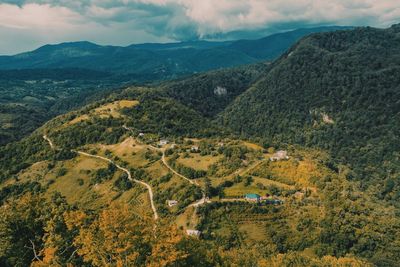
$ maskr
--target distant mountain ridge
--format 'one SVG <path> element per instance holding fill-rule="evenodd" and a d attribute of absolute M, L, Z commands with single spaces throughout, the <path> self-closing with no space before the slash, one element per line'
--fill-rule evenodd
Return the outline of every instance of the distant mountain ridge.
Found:
<path fill-rule="evenodd" d="M 333 31 L 349 27 L 339 27 L 334 26 L 303 29 L 276 34 L 255 40 L 245 40 L 218 42 L 202 41 L 194 41 L 162 44 L 152 43 L 131 45 L 126 47 L 114 46 L 102 46 L 87 41 L 64 43 L 53 45 L 45 45 L 33 51 L 23 53 L 12 56 L 0 56 L 0 70 L 21 69 L 72 68 L 80 68 L 122 74 L 133 74 L 137 77 L 144 76 L 143 80 L 164 79 L 174 78 L 182 75 L 216 69 L 236 66 L 274 59 L 281 54 L 300 38 L 314 32 Z"/>

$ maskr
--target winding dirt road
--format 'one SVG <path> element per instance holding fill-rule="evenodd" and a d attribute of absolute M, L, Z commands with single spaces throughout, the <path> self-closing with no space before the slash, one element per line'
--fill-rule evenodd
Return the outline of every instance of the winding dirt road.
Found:
<path fill-rule="evenodd" d="M 172 172 L 178 176 L 186 180 L 190 183 L 197 186 L 201 186 L 196 182 L 198 181 L 193 181 L 193 180 L 188 178 L 181 174 L 176 171 L 170 166 L 169 165 L 166 160 L 164 151 L 162 151 L 163 155 L 162 153 L 162 161 L 165 166 Z"/>
<path fill-rule="evenodd" d="M 179 173 L 171 167 L 168 163 L 166 159 L 165 152 L 166 148 L 162 148 L 156 147 L 150 144 L 148 145 L 151 149 L 162 152 L 162 156 L 161 160 L 165 167 L 167 168 L 173 173 L 179 177 L 187 181 L 191 184 L 196 186 L 200 188 L 202 193 L 202 198 L 199 200 L 187 206 L 185 209 L 192 207 L 194 207 L 196 213 L 197 208 L 202 205 L 204 204 L 211 203 L 211 201 L 206 195 L 203 189 L 198 183 L 197 181 L 193 181 L 193 180 Z M 132 129 L 128 127 L 125 125 L 123 125 L 122 128 L 133 133 Z M 140 141 L 135 138 L 135 140 L 141 143 Z"/>
<path fill-rule="evenodd" d="M 73 151 L 81 155 L 100 159 L 108 162 L 113 164 L 114 165 L 119 169 L 123 171 L 128 175 L 128 179 L 133 182 L 141 184 L 146 187 L 149 193 L 150 201 L 152 210 L 153 210 L 154 215 L 154 219 L 157 220 L 159 217 L 154 203 L 153 196 L 154 196 L 153 193 L 152 189 L 150 185 L 142 181 L 132 178 L 132 176 L 129 170 L 119 165 L 113 161 L 107 158 L 101 156 L 95 155 L 90 154 L 85 152 L 79 151 Z"/>
<path fill-rule="evenodd" d="M 197 181 L 193 181 L 193 180 L 179 173 L 172 168 L 168 163 L 165 156 L 165 149 L 161 149 L 150 145 L 150 147 L 154 149 L 162 152 L 162 163 L 172 172 L 179 177 L 200 188 L 202 193 L 202 198 L 199 200 L 189 205 L 188 207 L 197 207 L 206 203 L 210 203 L 211 202 L 206 196 L 204 191 L 198 183 Z"/>
<path fill-rule="evenodd" d="M 90 154 L 85 152 L 74 150 L 70 150 L 72 151 L 81 155 L 82 155 L 99 159 L 106 161 L 114 165 L 119 169 L 126 173 L 128 177 L 129 180 L 142 185 L 146 187 L 149 193 L 150 201 L 152 210 L 154 214 L 154 218 L 156 221 L 159 217 L 153 199 L 154 197 L 152 189 L 150 185 L 142 181 L 132 178 L 132 176 L 129 170 L 119 165 L 110 159 L 101 156 L 95 155 Z M 52 149 L 56 148 L 55 147 L 53 142 L 45 135 L 43 135 L 43 137 L 49 144 Z"/>

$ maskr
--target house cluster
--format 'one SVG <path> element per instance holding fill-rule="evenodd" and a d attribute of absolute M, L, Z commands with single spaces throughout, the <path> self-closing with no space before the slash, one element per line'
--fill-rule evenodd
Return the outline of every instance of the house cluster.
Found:
<path fill-rule="evenodd" d="M 260 196 L 259 194 L 251 193 L 247 194 L 245 194 L 244 198 L 248 201 L 253 202 L 260 203 L 258 202 L 263 202 L 267 204 L 278 205 L 283 204 L 283 200 L 277 199 L 270 196 L 268 194 L 264 196 Z"/>
<path fill-rule="evenodd" d="M 271 161 L 288 160 L 289 158 L 288 154 L 287 156 L 287 151 L 281 150 L 275 153 L 270 157 L 270 161 Z"/>

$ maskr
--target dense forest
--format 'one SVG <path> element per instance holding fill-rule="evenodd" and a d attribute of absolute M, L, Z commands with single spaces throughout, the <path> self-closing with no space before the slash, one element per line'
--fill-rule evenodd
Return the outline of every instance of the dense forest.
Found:
<path fill-rule="evenodd" d="M 212 117 L 224 110 L 224 108 L 232 102 L 236 97 L 242 93 L 265 73 L 269 67 L 269 63 L 260 63 L 258 64 L 248 65 L 231 69 L 219 70 L 195 75 L 191 77 L 164 83 L 160 86 L 167 94 L 169 96 L 176 99 L 182 103 L 208 117 Z"/>

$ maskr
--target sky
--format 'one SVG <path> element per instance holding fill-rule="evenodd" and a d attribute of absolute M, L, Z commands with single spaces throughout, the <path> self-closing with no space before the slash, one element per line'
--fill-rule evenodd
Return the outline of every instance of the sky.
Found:
<path fill-rule="evenodd" d="M 400 21 L 400 0 L 394 0 L 80 0 L 0 0 L 0 55 L 12 54 L 35 49 L 42 45 L 73 41 L 89 41 L 105 45 L 127 45 L 135 43 L 156 42 L 171 42 L 202 39 L 209 40 L 219 40 L 249 38 L 258 38 L 275 33 L 300 28 L 327 25 L 387 27 Z"/>

